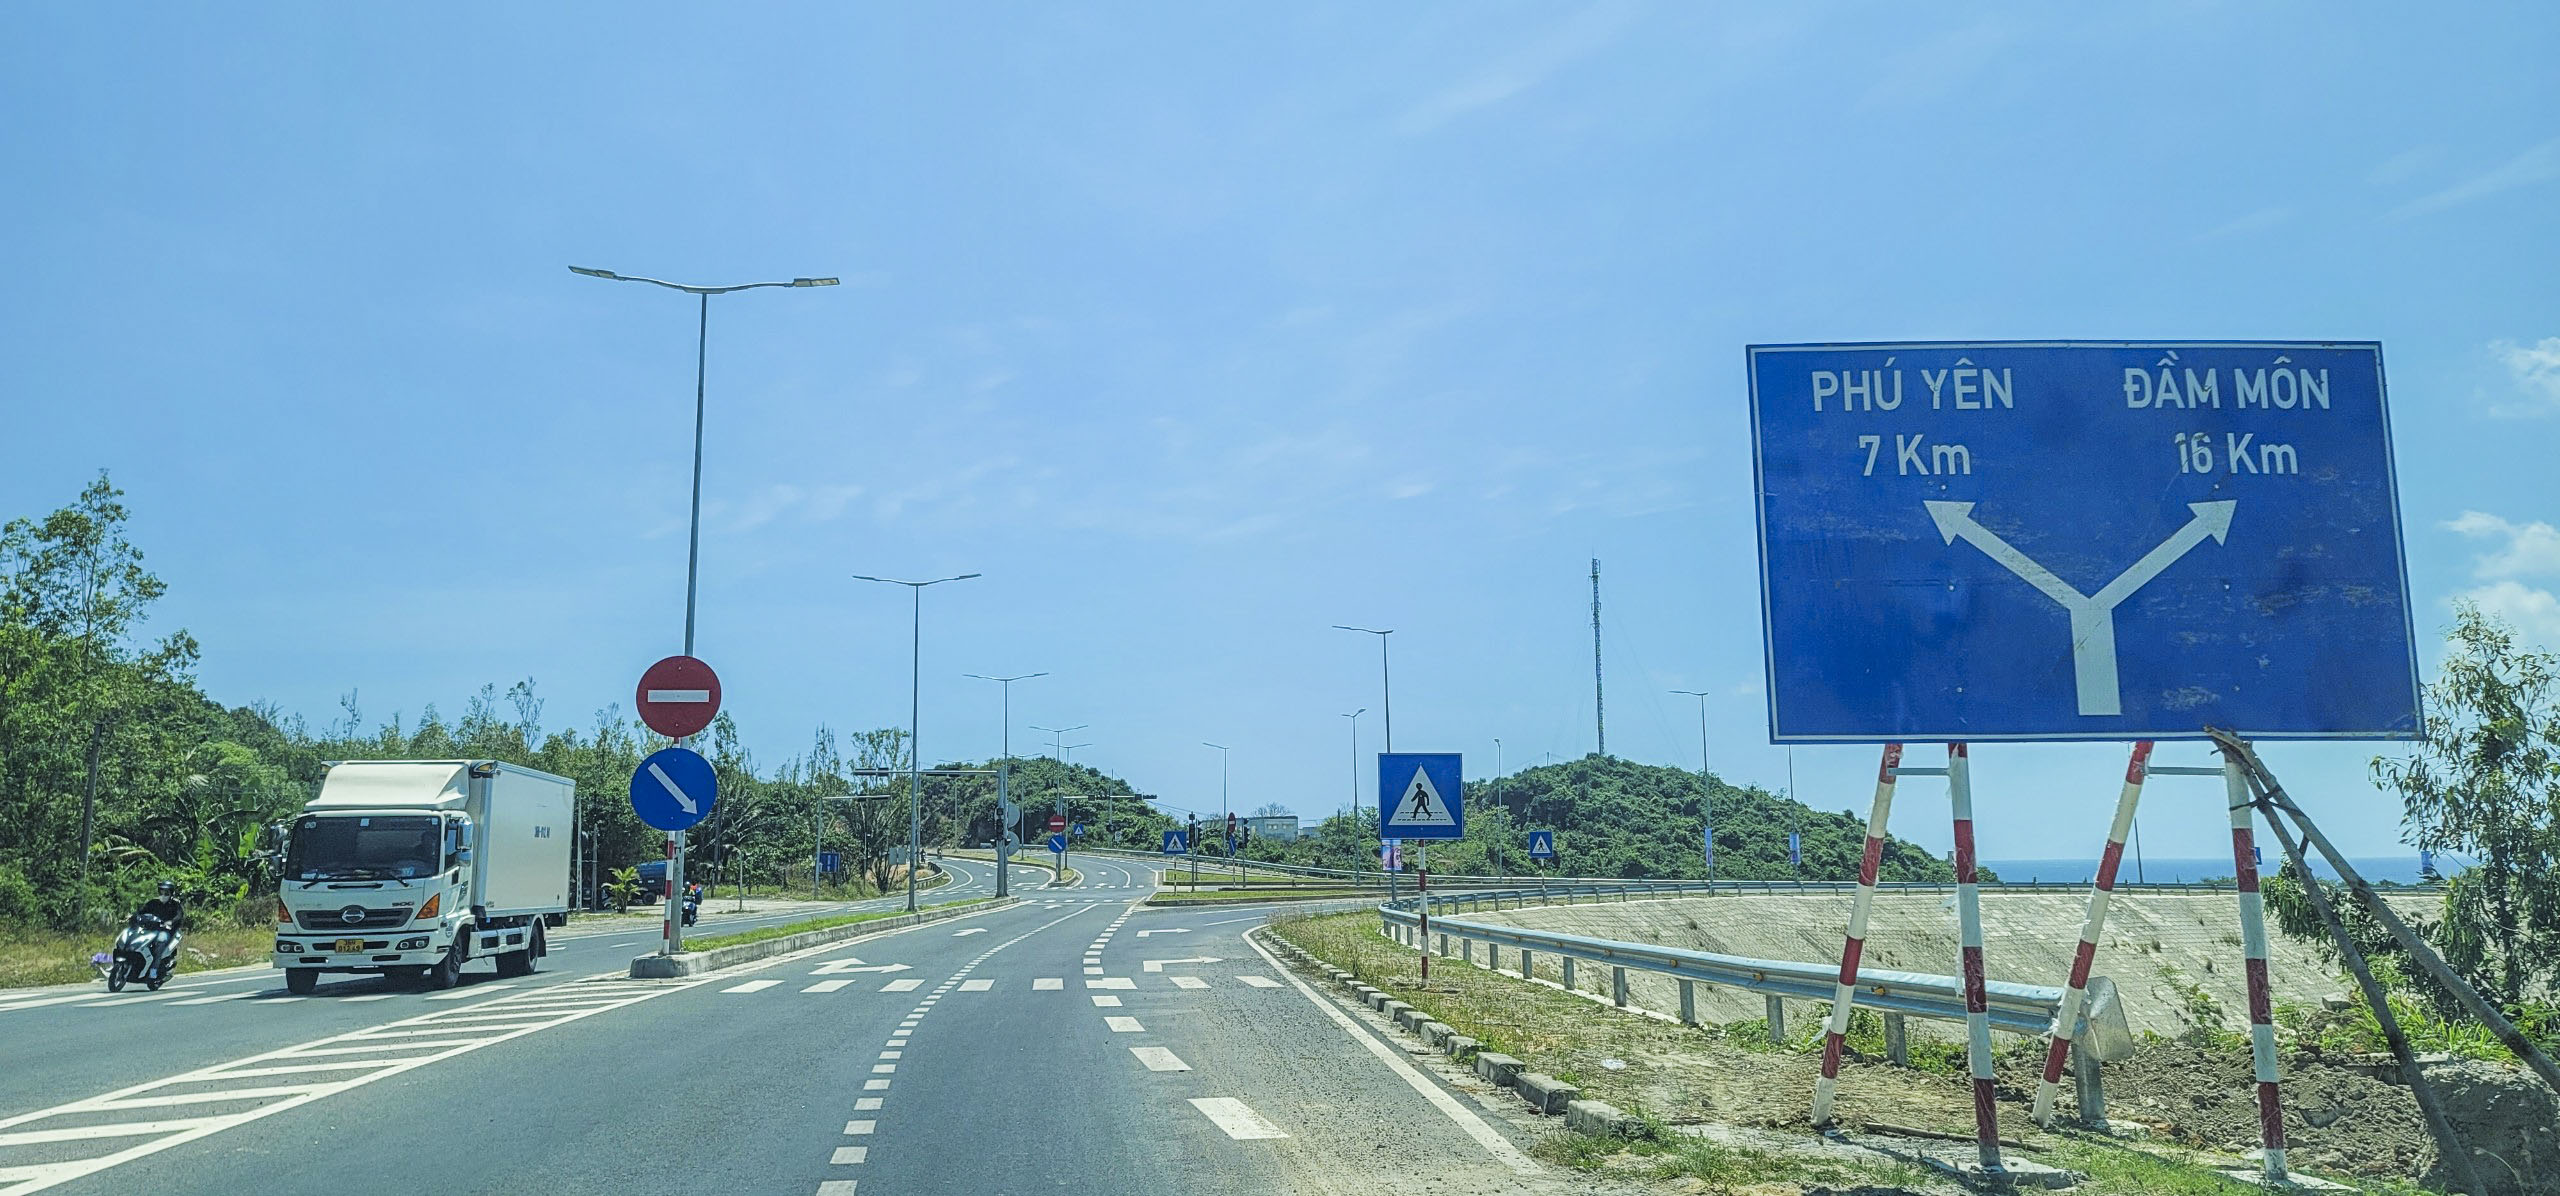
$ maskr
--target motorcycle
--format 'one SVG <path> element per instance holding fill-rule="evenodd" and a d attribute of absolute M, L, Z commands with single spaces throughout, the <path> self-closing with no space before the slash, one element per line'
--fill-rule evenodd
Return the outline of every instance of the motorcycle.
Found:
<path fill-rule="evenodd" d="M 131 981 L 140 979 L 151 992 L 160 989 L 174 969 L 178 935 L 168 923 L 156 915 L 136 914 L 131 917 L 107 954 L 106 983 L 110 992 L 120 992 Z"/>
<path fill-rule="evenodd" d="M 684 895 L 681 918 L 683 926 L 691 926 L 696 923 L 702 896 L 697 892 L 689 892 Z"/>

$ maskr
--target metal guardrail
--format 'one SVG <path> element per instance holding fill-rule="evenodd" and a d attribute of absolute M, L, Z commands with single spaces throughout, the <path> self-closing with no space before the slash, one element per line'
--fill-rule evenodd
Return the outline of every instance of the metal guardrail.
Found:
<path fill-rule="evenodd" d="M 1850 894 L 1857 888 L 1855 880 L 1715 880 L 1548 876 L 1433 873 L 1429 879 L 1433 889 L 1519 888 L 1539 884 L 1558 889 L 1595 886 L 1638 891 L 1664 890 L 1720 894 Z M 1388 888 L 1388 874 L 1376 870 L 1336 869 L 1208 856 L 1197 858 L 1206 884 L 1212 870 L 1231 871 L 1241 866 L 1245 871 L 1337 880 L 1354 887 Z M 2090 882 L 1985 881 L 1980 888 L 1986 893 L 2087 894 Z M 2143 883 L 2120 881 L 2113 890 L 2118 893 L 2234 893 L 2232 883 L 2173 882 Z M 1879 892 L 1953 893 L 1956 885 L 1951 881 L 1883 881 L 1877 887 Z M 1122 849 L 1086 847 L 1083 852 L 1124 859 L 1188 864 L 1193 858 Z M 2400 892 L 2441 892 L 2435 886 L 2403 886 Z M 1397 872 L 1399 886 L 1410 886 L 1413 876 Z"/>
<path fill-rule="evenodd" d="M 1501 925 L 1448 916 L 1444 911 L 1554 904 L 1557 898 L 1627 896 L 1639 890 L 1627 887 L 1553 886 L 1546 890 L 1431 894 L 1431 929 L 1445 958 L 1449 939 L 1461 941 L 1463 956 L 1472 960 L 1472 942 L 1607 966 L 1661 974 L 1685 981 L 1722 985 L 1772 996 L 1829 1002 L 1834 996 L 1839 966 L 1733 956 Z M 1960 1022 L 1967 1016 L 1961 980 L 1949 976 L 1862 967 L 1854 1002 L 1886 1012 Z M 2051 1027 L 2063 992 L 2059 987 L 1990 980 L 1987 985 L 1989 1013 L 1993 1028 L 2024 1034 L 2043 1034 Z M 1416 898 L 1406 898 L 1378 906 L 1382 931 L 1410 945 L 1420 926 Z M 1614 995 L 1624 1003 L 1623 982 L 1613 984 Z M 1674 886 L 1664 885 L 1643 890 L 1654 894 Z"/>

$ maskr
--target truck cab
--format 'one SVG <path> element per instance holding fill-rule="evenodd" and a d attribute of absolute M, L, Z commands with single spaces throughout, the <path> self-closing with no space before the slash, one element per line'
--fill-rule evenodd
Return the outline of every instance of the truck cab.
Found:
<path fill-rule="evenodd" d="M 294 994 L 309 994 L 323 973 L 371 973 L 425 979 L 431 987 L 450 988 L 474 954 L 493 955 L 500 976 L 528 975 L 545 952 L 544 922 L 566 912 L 574 782 L 494 760 L 461 761 L 351 761 L 332 764 L 317 796 L 287 826 L 273 959 Z"/>

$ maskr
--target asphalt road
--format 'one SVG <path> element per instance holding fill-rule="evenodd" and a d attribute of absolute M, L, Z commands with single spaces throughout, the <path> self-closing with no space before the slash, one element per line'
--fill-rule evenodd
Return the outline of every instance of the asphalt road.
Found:
<path fill-rule="evenodd" d="M 530 982 L 480 978 L 446 995 L 353 980 L 289 1002 L 272 976 L 188 986 L 193 996 L 0 1007 L 0 1196 L 34 1190 L 313 1193 L 409 1188 L 467 1192 L 874 1194 L 889 1192 L 1560 1192 L 1578 1189 L 1520 1154 L 1519 1127 L 1452 1098 L 1332 997 L 1300 983 L 1247 939 L 1266 908 L 1143 909 L 1152 880 L 1143 864 L 1087 857 L 1077 886 L 1047 889 L 1036 869 L 1016 876 L 1018 904 L 681 981 L 628 981 L 629 935 L 563 942 Z M 991 865 L 956 860 L 943 899 L 993 888 Z"/>

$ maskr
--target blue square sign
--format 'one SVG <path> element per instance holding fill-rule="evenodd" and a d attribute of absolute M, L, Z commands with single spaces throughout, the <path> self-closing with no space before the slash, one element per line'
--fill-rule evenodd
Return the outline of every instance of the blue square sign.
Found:
<path fill-rule="evenodd" d="M 1772 741 L 2199 739 L 2208 726 L 2264 738 L 2394 739 L 2420 735 L 2415 654 L 2379 344 L 2364 342 L 1943 342 L 1753 346 L 1748 349 Z"/>
<path fill-rule="evenodd" d="M 1383 753 L 1378 756 L 1380 773 L 1381 837 L 1391 839 L 1439 840 L 1462 838 L 1464 825 L 1461 753 Z"/>
<path fill-rule="evenodd" d="M 1165 830 L 1163 834 L 1161 853 L 1168 855 L 1187 854 L 1187 832 L 1176 830 Z"/>

